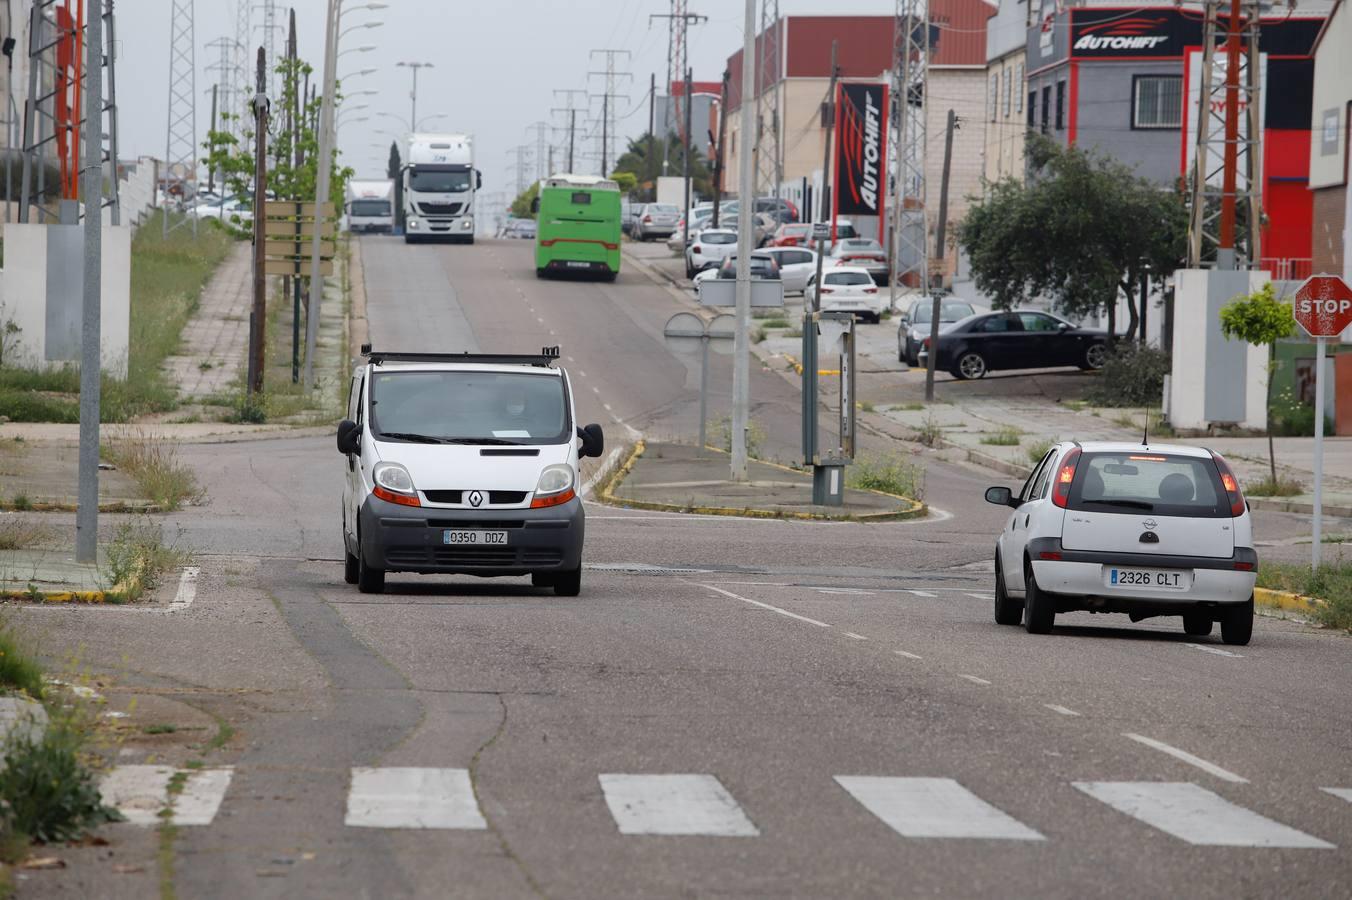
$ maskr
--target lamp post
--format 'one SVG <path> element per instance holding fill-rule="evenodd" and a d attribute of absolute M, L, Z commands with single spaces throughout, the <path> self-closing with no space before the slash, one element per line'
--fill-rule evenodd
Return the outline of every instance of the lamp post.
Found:
<path fill-rule="evenodd" d="M 411 106 L 411 113 L 409 122 L 415 125 L 418 121 L 416 112 L 417 96 L 417 83 L 419 70 L 423 68 L 431 68 L 435 66 L 432 62 L 401 61 L 396 64 L 399 67 L 403 67 L 411 69 L 412 73 Z"/>

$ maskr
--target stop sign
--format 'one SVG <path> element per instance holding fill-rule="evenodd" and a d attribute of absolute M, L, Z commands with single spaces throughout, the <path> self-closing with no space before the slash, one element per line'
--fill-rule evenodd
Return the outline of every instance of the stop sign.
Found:
<path fill-rule="evenodd" d="M 1294 316 L 1299 325 L 1312 337 L 1335 337 L 1352 324 L 1352 290 L 1339 276 L 1327 275 L 1317 275 L 1307 279 L 1296 292 L 1294 303 Z"/>

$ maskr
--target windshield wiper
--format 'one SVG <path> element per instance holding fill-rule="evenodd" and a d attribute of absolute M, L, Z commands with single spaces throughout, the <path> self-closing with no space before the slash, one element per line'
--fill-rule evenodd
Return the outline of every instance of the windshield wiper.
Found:
<path fill-rule="evenodd" d="M 1090 499 L 1081 501 L 1082 503 L 1091 504 L 1117 506 L 1122 506 L 1149 511 L 1154 509 L 1154 504 L 1150 502 L 1131 499 Z"/>
<path fill-rule="evenodd" d="M 441 439 L 441 443 L 472 445 L 502 445 L 513 446 L 520 445 L 521 442 L 517 441 L 493 437 L 481 437 L 479 438 L 449 438 Z"/>
<path fill-rule="evenodd" d="M 435 444 L 445 443 L 444 439 L 426 435 L 412 433 L 390 432 L 381 432 L 379 437 L 420 443 Z"/>

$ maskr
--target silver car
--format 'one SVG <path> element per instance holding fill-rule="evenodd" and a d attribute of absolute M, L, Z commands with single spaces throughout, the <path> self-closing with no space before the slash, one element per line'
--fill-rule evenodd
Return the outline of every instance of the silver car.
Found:
<path fill-rule="evenodd" d="M 682 213 L 676 206 L 669 204 L 651 203 L 643 206 L 637 213 L 632 234 L 636 240 L 646 241 L 658 238 L 668 237 L 675 232 Z"/>
<path fill-rule="evenodd" d="M 919 365 L 918 355 L 924 340 L 931 336 L 933 297 L 921 297 L 913 301 L 905 309 L 900 318 L 897 336 L 898 344 L 898 360 L 912 367 Z M 956 322 L 973 314 L 977 311 L 971 303 L 949 297 L 940 300 L 940 326 Z"/>

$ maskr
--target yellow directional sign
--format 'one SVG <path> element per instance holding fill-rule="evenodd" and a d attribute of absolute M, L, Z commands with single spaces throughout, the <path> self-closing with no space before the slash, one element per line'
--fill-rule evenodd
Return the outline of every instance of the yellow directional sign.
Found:
<path fill-rule="evenodd" d="M 313 202 L 302 202 L 267 200 L 264 205 L 264 218 L 271 219 L 281 218 L 285 219 L 304 218 L 312 219 L 316 217 L 317 204 Z M 322 213 L 320 215 L 324 218 L 331 219 L 335 217 L 335 203 L 329 202 L 324 204 Z"/>
<path fill-rule="evenodd" d="M 294 242 L 297 238 L 297 223 L 289 221 L 267 220 L 265 224 L 265 236 L 268 241 L 283 240 Z M 311 241 L 315 232 L 315 224 L 311 222 L 301 222 L 299 226 L 299 239 L 306 242 Z M 319 233 L 324 240 L 331 241 L 335 238 L 335 226 L 331 223 L 326 223 Z"/>
<path fill-rule="evenodd" d="M 296 269 L 297 259 L 277 259 L 273 258 L 265 260 L 264 269 L 266 275 L 293 276 L 297 274 Z M 320 276 L 329 276 L 333 274 L 333 260 L 323 260 L 320 264 Z M 299 260 L 301 267 L 300 276 L 309 276 L 311 272 L 311 264 L 309 260 Z"/>
<path fill-rule="evenodd" d="M 265 245 L 265 253 L 268 258 L 281 257 L 293 257 L 298 256 L 308 260 L 312 257 L 312 243 L 309 239 L 298 242 L 287 240 L 266 240 Z M 334 242 L 327 240 L 321 241 L 320 254 L 320 259 L 328 259 L 333 257 L 335 252 Z"/>

